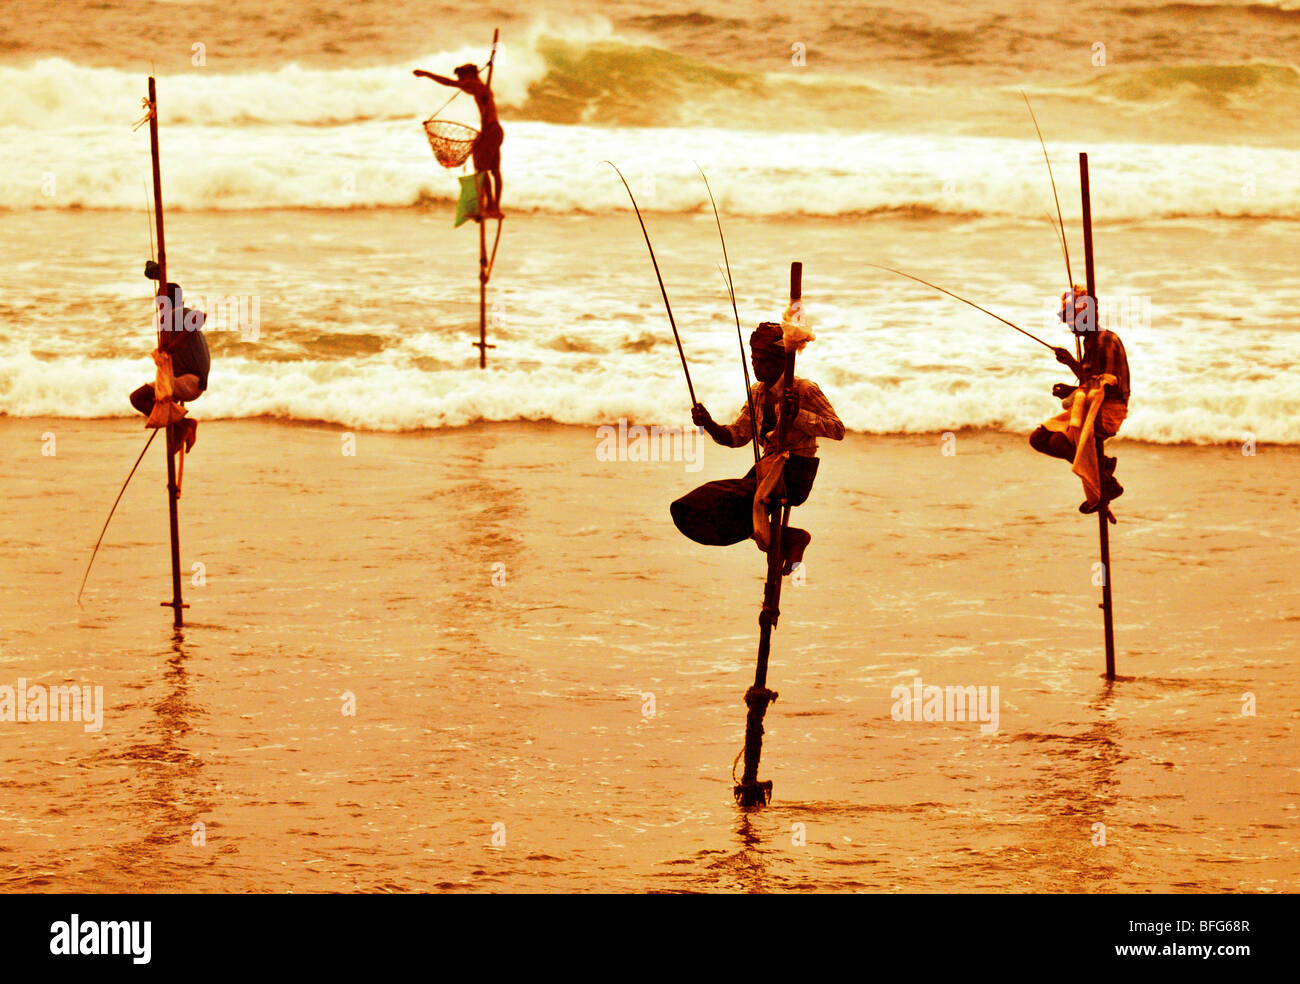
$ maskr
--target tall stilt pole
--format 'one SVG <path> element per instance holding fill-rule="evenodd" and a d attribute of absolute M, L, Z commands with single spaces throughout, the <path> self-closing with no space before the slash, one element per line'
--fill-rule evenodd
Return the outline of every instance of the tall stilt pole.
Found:
<path fill-rule="evenodd" d="M 759 617 L 760 635 L 754 684 L 744 696 L 747 709 L 742 781 L 732 789 L 736 800 L 741 807 L 763 806 L 771 801 L 772 781 L 760 782 L 757 777 L 762 748 L 763 722 L 768 705 L 779 695 L 766 687 L 772 629 L 778 624 L 782 583 L 783 543 L 790 516 L 790 506 L 784 497 L 772 500 L 769 517 L 770 531 L 763 605 Z M 792 405 L 795 350 L 786 351 L 783 375 L 783 405 L 776 446 L 783 450 L 791 415 L 788 411 Z M 802 263 L 796 262 L 791 265 L 791 302 L 801 299 Z"/>
<path fill-rule="evenodd" d="M 1100 606 L 1103 612 L 1106 662 L 1106 679 L 1115 680 L 1115 664 L 1112 589 L 1112 575 L 1109 544 L 1109 501 L 1104 463 L 1104 440 L 1100 432 L 1100 415 L 1098 425 L 1093 428 L 1100 485 L 1100 502 L 1097 512 L 1099 523 L 1100 550 L 1102 567 L 1102 602 Z M 1079 158 L 1086 271 L 1086 285 L 1090 308 L 1089 330 L 1100 331 L 1095 285 L 1089 178 L 1087 154 L 1081 151 Z"/>
<path fill-rule="evenodd" d="M 480 250 L 479 278 L 480 284 L 480 338 L 477 346 L 480 351 L 480 369 L 486 369 L 486 297 L 488 277 L 485 224 L 487 220 L 483 218 L 480 209 L 479 228 Z M 480 203 L 485 199 L 481 186 L 479 190 Z M 480 186 L 486 179 L 480 178 Z"/>
<path fill-rule="evenodd" d="M 485 173 L 479 172 L 476 176 L 476 190 L 478 195 L 479 209 L 478 219 L 480 246 L 479 280 L 480 284 L 480 340 L 474 345 L 480 349 L 480 369 L 486 369 L 486 350 L 491 347 L 486 342 L 486 299 L 487 285 L 490 274 L 490 266 L 487 248 L 484 209 L 486 194 L 484 186 L 490 180 Z M 491 90 L 495 58 L 499 37 L 499 29 L 494 29 L 492 47 L 487 68 L 486 86 Z M 496 210 L 500 211 L 500 202 L 496 202 Z M 501 222 L 498 218 L 498 240 Z"/>
<path fill-rule="evenodd" d="M 178 492 L 175 470 L 175 440 L 172 427 L 166 424 L 166 452 L 173 600 L 160 605 L 173 607 L 175 628 L 182 627 L 184 605 L 181 592 L 178 521 Z M 167 278 L 160 168 L 156 84 L 154 76 L 148 78 L 149 114 L 153 185 L 157 238 L 159 277 L 158 297 L 165 296 L 167 292 Z M 164 327 L 160 322 L 158 345 L 162 349 Z M 155 303 L 159 310 L 168 310 L 161 307 Z"/>

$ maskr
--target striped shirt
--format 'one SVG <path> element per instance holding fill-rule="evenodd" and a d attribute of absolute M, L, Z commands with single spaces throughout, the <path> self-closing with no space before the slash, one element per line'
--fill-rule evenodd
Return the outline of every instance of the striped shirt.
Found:
<path fill-rule="evenodd" d="M 799 402 L 799 409 L 787 436 L 787 449 L 792 453 L 809 457 L 816 456 L 818 436 L 834 440 L 843 440 L 845 429 L 833 408 L 816 383 L 806 379 L 794 377 L 794 390 Z M 743 406 L 734 423 L 724 428 L 731 435 L 731 447 L 738 447 L 750 442 L 753 434 L 749 403 L 752 402 L 756 412 L 762 414 L 768 385 L 758 381 L 751 386 L 749 402 Z M 777 450 L 776 441 L 782 402 L 779 393 L 775 398 L 775 419 L 768 419 L 759 439 L 765 454 Z"/>
<path fill-rule="evenodd" d="M 1104 373 L 1111 373 L 1119 382 L 1119 399 L 1127 405 L 1130 393 L 1129 369 L 1125 349 L 1119 337 L 1113 332 L 1104 329 L 1096 337 L 1092 347 L 1088 347 L 1085 340 L 1082 381 L 1086 386 L 1094 378 Z"/>

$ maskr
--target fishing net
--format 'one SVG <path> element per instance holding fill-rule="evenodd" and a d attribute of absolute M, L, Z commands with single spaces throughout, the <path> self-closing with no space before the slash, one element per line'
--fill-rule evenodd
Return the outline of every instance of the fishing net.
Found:
<path fill-rule="evenodd" d="M 431 148 L 438 162 L 448 168 L 458 167 L 469 157 L 478 134 L 477 130 L 463 124 L 429 118 L 423 125 Z"/>

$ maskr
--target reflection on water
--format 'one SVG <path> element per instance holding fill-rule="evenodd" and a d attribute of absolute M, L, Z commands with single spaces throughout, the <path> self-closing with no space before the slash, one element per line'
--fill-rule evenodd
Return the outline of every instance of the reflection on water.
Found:
<path fill-rule="evenodd" d="M 1089 723 L 1077 733 L 1015 735 L 1016 742 L 1033 742 L 1029 762 L 1034 771 L 1033 781 L 1025 783 L 1023 814 L 1028 819 L 1021 831 L 1022 848 L 1035 854 L 1035 867 L 1045 881 L 1025 886 L 1027 890 L 1079 893 L 1123 890 L 1113 882 L 1123 854 L 1107 836 L 1125 809 L 1116 772 L 1128 758 L 1122 747 L 1122 730 L 1116 719 L 1115 683 L 1104 680 L 1100 689 L 1087 706 Z"/>
<path fill-rule="evenodd" d="M 184 630 L 175 629 L 161 673 L 163 693 L 144 720 L 146 739 L 125 749 L 116 756 L 134 768 L 136 793 L 131 806 L 142 832 L 138 840 L 120 845 L 111 864 L 139 877 L 145 890 L 168 890 L 167 874 L 174 868 L 174 854 L 189 848 L 197 851 L 206 847 L 206 829 L 193 827 L 204 812 L 213 809 L 209 791 L 203 788 L 203 762 L 187 741 L 197 721 L 204 716 L 204 711 L 193 702 Z"/>
<path fill-rule="evenodd" d="M 768 890 L 768 866 L 763 847 L 763 841 L 748 811 L 740 811 L 734 832 L 741 847 L 736 853 L 725 859 L 713 863 L 711 867 L 725 869 L 746 893 L 762 893 Z"/>

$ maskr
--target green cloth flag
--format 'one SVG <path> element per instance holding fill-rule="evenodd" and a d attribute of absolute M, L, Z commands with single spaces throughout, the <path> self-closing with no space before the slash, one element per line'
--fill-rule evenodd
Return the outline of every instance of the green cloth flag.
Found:
<path fill-rule="evenodd" d="M 458 227 L 471 219 L 477 219 L 479 215 L 479 199 L 477 183 L 478 173 L 459 177 L 460 193 L 455 218 L 454 227 Z"/>

